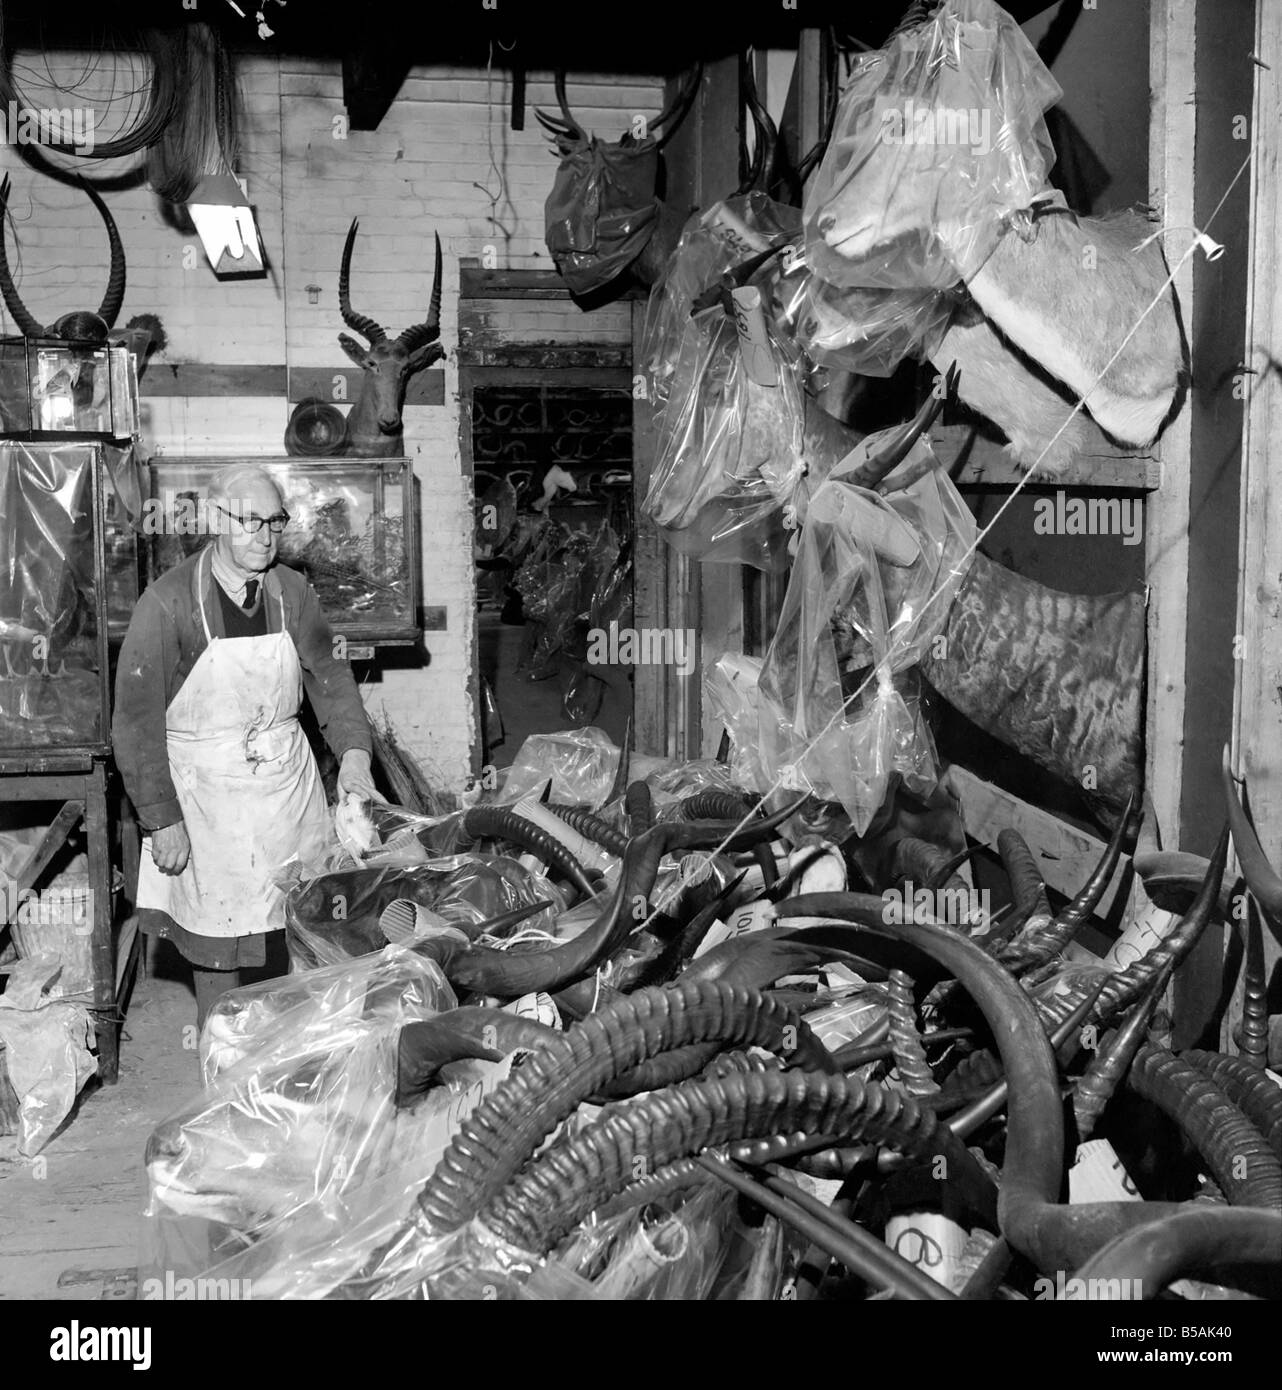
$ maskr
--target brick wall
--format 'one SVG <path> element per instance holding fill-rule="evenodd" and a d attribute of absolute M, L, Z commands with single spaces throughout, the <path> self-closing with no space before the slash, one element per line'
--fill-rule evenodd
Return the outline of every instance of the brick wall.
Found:
<path fill-rule="evenodd" d="M 153 361 L 148 374 L 163 373 L 165 362 L 342 366 L 336 288 L 343 238 L 353 215 L 361 218 L 351 284 L 353 307 L 395 332 L 426 316 L 432 269 L 432 232 L 440 233 L 444 255 L 442 338 L 450 350 L 443 407 L 406 407 L 405 439 L 422 491 L 423 602 L 446 608 L 447 629 L 424 637 L 429 661 L 416 669 L 387 669 L 365 691 L 370 711 L 387 717 L 435 782 L 455 789 L 467 778 L 475 727 L 470 694 L 474 601 L 470 495 L 460 464 L 457 366 L 459 258 L 493 255 L 498 268 L 549 268 L 542 213 L 556 165 L 533 108 L 557 109 L 550 74 L 529 74 L 526 130 L 509 129 L 510 88 L 504 74 L 452 68 L 415 68 L 376 132 L 346 131 L 339 65 L 252 53 L 238 63 L 244 111 L 240 168 L 256 210 L 271 270 L 266 280 L 216 281 L 195 238 L 166 223 L 159 201 L 146 186 L 106 194 L 129 257 L 129 278 L 120 324 L 139 311 L 159 313 L 169 336 L 168 351 Z M 72 307 L 97 305 L 105 285 L 108 245 L 97 215 L 83 194 L 34 173 L 7 147 L 0 161 L 13 175 L 9 258 L 30 310 L 45 321 Z M 289 408 L 285 401 L 254 397 L 149 397 L 143 380 L 149 442 L 164 454 L 280 454 Z M 627 342 L 626 306 L 584 316 L 570 304 L 475 301 L 490 327 L 539 341 Z M 617 139 L 634 114 L 655 115 L 661 104 L 661 81 L 605 75 L 569 81 L 568 100 L 580 124 L 607 139 Z M 121 102 L 108 103 L 108 93 L 138 86 L 143 66 L 118 72 L 110 57 L 55 53 L 50 64 L 56 80 L 76 90 L 75 101 L 97 105 L 96 132 L 105 139 L 122 120 Z M 46 55 L 18 54 L 16 71 L 26 75 L 25 99 L 33 106 L 69 104 L 36 83 Z M 114 172 L 113 165 L 94 164 L 94 177 Z M 320 286 L 319 303 L 310 304 L 307 286 Z"/>

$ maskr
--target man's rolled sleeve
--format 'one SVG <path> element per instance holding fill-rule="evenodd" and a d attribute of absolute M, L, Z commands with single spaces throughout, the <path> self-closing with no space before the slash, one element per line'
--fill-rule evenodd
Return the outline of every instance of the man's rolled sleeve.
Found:
<path fill-rule="evenodd" d="M 304 583 L 296 639 L 306 689 L 320 728 L 332 752 L 339 760 L 350 749 L 359 749 L 372 754 L 372 740 L 368 719 L 349 665 L 335 655 L 335 637 L 311 584 Z"/>
<path fill-rule="evenodd" d="M 170 678 L 178 663 L 177 635 L 172 615 L 152 592 L 144 592 L 135 610 L 122 647 L 117 668 L 112 733 L 115 760 L 143 828 L 152 831 L 182 820 L 182 812 L 171 777 L 167 748 L 166 715 Z"/>

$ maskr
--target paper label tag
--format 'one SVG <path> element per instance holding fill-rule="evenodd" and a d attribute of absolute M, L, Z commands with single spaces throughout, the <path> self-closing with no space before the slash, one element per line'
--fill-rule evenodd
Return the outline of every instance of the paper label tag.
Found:
<path fill-rule="evenodd" d="M 744 367 L 751 381 L 761 387 L 778 387 L 778 375 L 767 334 L 765 316 L 759 290 L 751 285 L 733 291 L 731 296 L 735 312 L 735 320 Z"/>
<path fill-rule="evenodd" d="M 1175 914 L 1148 902 L 1103 959 L 1102 964 L 1111 971 L 1119 972 L 1128 968 L 1145 955 L 1171 932 L 1178 920 Z"/>
<path fill-rule="evenodd" d="M 886 1223 L 885 1243 L 896 1253 L 940 1284 L 949 1287 L 960 1262 L 969 1235 L 965 1229 L 941 1213 L 929 1212 L 912 1212 L 892 1216 Z"/>
<path fill-rule="evenodd" d="M 760 900 L 745 904 L 731 912 L 724 922 L 718 920 L 709 931 L 691 959 L 696 959 L 714 947 L 726 941 L 773 925 L 775 921 L 774 905 L 767 900 Z"/>
<path fill-rule="evenodd" d="M 1094 1139 L 1079 1145 L 1074 1163 L 1069 1172 L 1069 1204 L 1083 1204 L 1102 1201 L 1138 1201 L 1143 1200 L 1110 1143 L 1104 1139 Z"/>
<path fill-rule="evenodd" d="M 503 1010 L 516 1016 L 529 1019 L 545 1026 L 560 1030 L 562 1026 L 562 1019 L 556 1004 L 548 994 L 542 992 L 526 994 L 505 1006 Z"/>
<path fill-rule="evenodd" d="M 769 249 L 770 242 L 764 235 L 751 229 L 746 223 L 729 209 L 723 201 L 708 210 L 701 218 L 701 225 L 715 230 L 731 247 L 746 257 Z"/>
<path fill-rule="evenodd" d="M 795 890 L 797 895 L 821 892 L 844 892 L 847 887 L 847 875 L 844 860 L 840 852 L 834 846 L 827 846 L 823 855 L 813 859 L 802 872 Z M 789 868 L 794 867 L 798 862 L 811 859 L 817 846 L 809 846 L 795 851 L 789 859 Z"/>

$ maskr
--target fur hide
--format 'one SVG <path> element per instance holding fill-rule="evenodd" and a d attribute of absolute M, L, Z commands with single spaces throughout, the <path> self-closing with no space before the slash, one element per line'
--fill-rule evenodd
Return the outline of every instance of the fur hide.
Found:
<path fill-rule="evenodd" d="M 1060 475 L 1087 446 L 1091 432 L 1082 412 L 1073 415 L 1073 402 L 1002 338 L 987 319 L 973 309 L 958 316 L 929 360 L 945 376 L 954 363 L 960 368 L 956 392 L 964 403 L 997 425 L 1008 438 L 1008 452 L 1025 471 L 1037 466 L 1040 475 Z"/>
<path fill-rule="evenodd" d="M 1167 269 L 1159 239 L 1139 248 L 1156 227 L 1134 212 L 1099 218 L 1079 218 L 1057 211 L 1035 222 L 1036 236 L 1029 243 L 1013 232 L 1002 237 L 992 256 L 967 284 L 972 296 L 1000 332 L 1079 396 L 1102 429 L 1123 444 L 1139 447 L 1152 443 L 1169 414 L 1187 370 L 1173 287 L 1165 284 Z"/>

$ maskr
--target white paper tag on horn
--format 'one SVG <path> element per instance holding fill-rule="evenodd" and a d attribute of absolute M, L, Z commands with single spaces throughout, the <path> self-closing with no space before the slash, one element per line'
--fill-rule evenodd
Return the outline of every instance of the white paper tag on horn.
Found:
<path fill-rule="evenodd" d="M 525 994 L 516 1000 L 504 1006 L 503 1011 L 508 1012 L 518 1017 L 529 1019 L 545 1026 L 559 1030 L 562 1028 L 562 1019 L 556 1004 L 548 994 L 541 992 Z"/>
<path fill-rule="evenodd" d="M 1134 920 L 1126 929 L 1103 959 L 1102 964 L 1110 970 L 1115 972 L 1127 969 L 1163 940 L 1171 932 L 1178 920 L 1177 914 L 1162 909 L 1148 902 L 1139 912 Z"/>
<path fill-rule="evenodd" d="M 941 1213 L 919 1211 L 894 1215 L 886 1223 L 885 1243 L 896 1253 L 940 1284 L 949 1287 L 961 1260 L 968 1236 L 966 1229 Z"/>
<path fill-rule="evenodd" d="M 745 904 L 731 912 L 724 922 L 718 920 L 709 931 L 691 959 L 696 959 L 723 942 L 774 925 L 776 920 L 773 903 L 763 899 Z"/>
<path fill-rule="evenodd" d="M 770 245 L 770 241 L 762 234 L 752 229 L 739 217 L 728 208 L 724 202 L 719 202 L 705 212 L 700 220 L 702 226 L 714 229 L 736 250 L 747 256 L 765 251 Z"/>
<path fill-rule="evenodd" d="M 1069 1204 L 1082 1204 L 1104 1201 L 1138 1201 L 1143 1200 L 1110 1143 L 1104 1139 L 1094 1139 L 1079 1145 L 1074 1163 L 1069 1172 Z"/>
<path fill-rule="evenodd" d="M 817 846 L 811 845 L 798 849 L 790 856 L 789 865 L 790 869 L 803 861 L 808 865 L 802 871 L 795 890 L 797 895 L 823 892 L 844 892 L 847 887 L 847 875 L 845 863 L 840 851 L 828 844 L 821 855 L 816 855 Z"/>
<path fill-rule="evenodd" d="M 733 290 L 731 295 L 735 311 L 735 320 L 743 363 L 750 380 L 760 387 L 778 387 L 778 375 L 769 344 L 764 311 L 759 290 L 751 286 Z"/>

